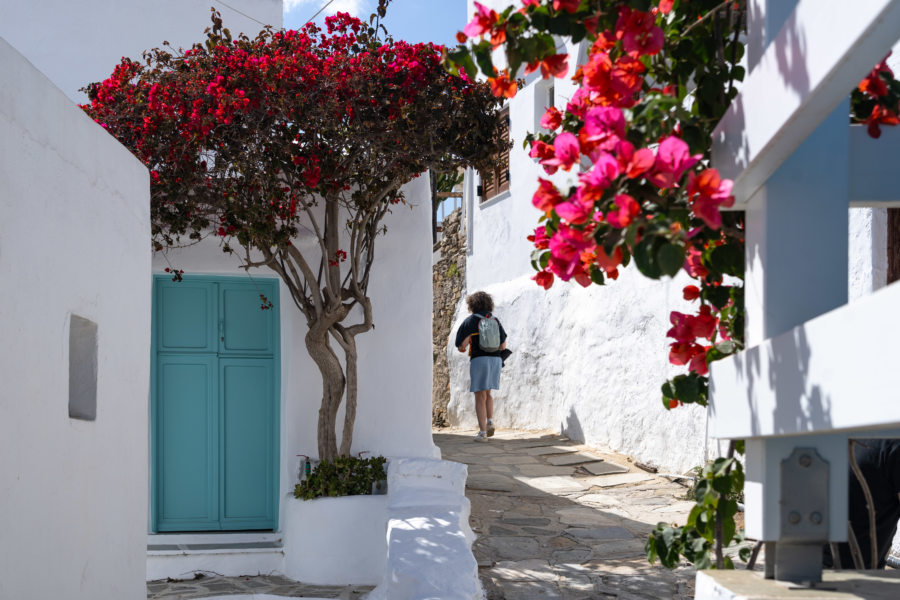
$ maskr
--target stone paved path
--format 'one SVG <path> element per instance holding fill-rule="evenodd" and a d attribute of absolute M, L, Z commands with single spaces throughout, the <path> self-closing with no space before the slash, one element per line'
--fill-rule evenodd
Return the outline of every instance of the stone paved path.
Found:
<path fill-rule="evenodd" d="M 488 443 L 473 443 L 474 431 L 434 430 L 434 442 L 441 448 L 444 459 L 467 463 L 469 471 L 466 494 L 472 504 L 471 525 L 478 537 L 473 547 L 488 600 L 530 600 L 535 598 L 653 600 L 692 598 L 695 572 L 688 566 L 672 571 L 647 562 L 643 548 L 649 531 L 660 521 L 683 524 L 693 503 L 683 500 L 686 490 L 684 486 L 635 468 L 624 456 L 598 452 L 558 435 L 498 430 Z"/>
<path fill-rule="evenodd" d="M 343 600 L 362 599 L 373 588 L 364 586 L 342 587 L 305 585 L 280 576 L 270 575 L 250 577 L 232 577 L 210 576 L 197 579 L 180 581 L 154 581 L 147 584 L 148 600 L 183 600 L 230 595 L 244 595 L 251 594 L 284 596 L 292 598 L 339 598 Z"/>

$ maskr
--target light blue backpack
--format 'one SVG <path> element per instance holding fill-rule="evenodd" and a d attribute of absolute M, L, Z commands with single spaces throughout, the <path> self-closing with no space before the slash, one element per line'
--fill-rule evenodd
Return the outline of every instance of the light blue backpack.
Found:
<path fill-rule="evenodd" d="M 475 313 L 475 316 L 480 317 L 478 324 L 478 340 L 480 349 L 485 352 L 495 352 L 499 350 L 501 345 L 499 321 L 489 313 L 486 316 Z"/>

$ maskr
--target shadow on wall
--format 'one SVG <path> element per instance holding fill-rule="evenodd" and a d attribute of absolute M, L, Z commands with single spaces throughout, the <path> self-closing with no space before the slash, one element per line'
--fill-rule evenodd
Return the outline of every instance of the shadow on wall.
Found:
<path fill-rule="evenodd" d="M 574 407 L 571 407 L 565 421 L 560 423 L 560 431 L 571 440 L 581 442 L 585 442 L 586 438 L 576 411 Z"/>

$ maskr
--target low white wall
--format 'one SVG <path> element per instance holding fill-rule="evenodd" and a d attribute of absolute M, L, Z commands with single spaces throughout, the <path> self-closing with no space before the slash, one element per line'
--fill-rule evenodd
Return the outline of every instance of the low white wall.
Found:
<path fill-rule="evenodd" d="M 668 363 L 668 317 L 671 310 L 688 312 L 692 306 L 680 298 L 686 278 L 654 282 L 627 268 L 608 286 L 584 288 L 559 283 L 546 292 L 526 276 L 507 282 L 483 287 L 495 300 L 495 312 L 508 334 L 508 346 L 513 352 L 502 371 L 500 390 L 493 393 L 496 425 L 500 427 L 559 430 L 576 440 L 622 452 L 670 471 L 682 472 L 703 462 L 705 439 L 705 410 L 695 406 L 684 406 L 667 412 L 662 405 L 660 387 L 666 379 L 683 370 Z M 469 391 L 468 357 L 452 347 L 456 329 L 468 313 L 461 301 L 448 347 L 451 375 L 451 398 L 448 410 L 451 425 L 476 427 L 473 396 Z"/>
<path fill-rule="evenodd" d="M 0 598 L 33 599 L 145 599 L 144 580 L 146 552 L 150 314 L 149 178 L 146 169 L 5 41 L 0 38 L 0 282 L 0 502 L 5 516 L 0 532 Z M 96 421 L 73 420 L 69 416 L 69 325 L 72 314 L 97 324 Z"/>
<path fill-rule="evenodd" d="M 306 583 L 328 585 L 374 585 L 379 582 L 384 569 L 387 550 L 385 541 L 388 495 L 374 496 L 367 495 L 333 498 L 320 498 L 307 501 L 285 497 L 284 554 L 284 574 L 292 579 Z"/>

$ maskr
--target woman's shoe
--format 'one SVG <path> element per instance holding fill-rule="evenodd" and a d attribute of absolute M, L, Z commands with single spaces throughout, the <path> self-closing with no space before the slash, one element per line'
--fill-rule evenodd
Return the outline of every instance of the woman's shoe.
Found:
<path fill-rule="evenodd" d="M 483 431 L 479 431 L 479 432 L 475 437 L 474 435 L 473 441 L 478 442 L 487 442 L 488 440 L 486 433 Z"/>
<path fill-rule="evenodd" d="M 486 431 L 486 435 L 487 437 L 491 437 L 493 436 L 495 432 L 495 428 L 493 424 L 494 423 L 490 423 L 488 424 L 487 425 Z"/>

